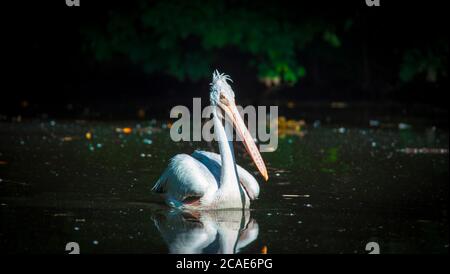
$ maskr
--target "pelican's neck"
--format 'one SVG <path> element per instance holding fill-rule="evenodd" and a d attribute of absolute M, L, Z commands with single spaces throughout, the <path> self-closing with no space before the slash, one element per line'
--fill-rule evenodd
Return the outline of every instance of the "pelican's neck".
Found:
<path fill-rule="evenodd" d="M 214 108 L 213 120 L 214 122 L 214 130 L 216 138 L 219 144 L 219 148 L 221 160 L 221 171 L 220 184 L 219 188 L 223 190 L 229 190 L 238 189 L 236 170 L 233 148 L 232 140 L 228 139 L 224 126 L 223 126 L 220 118 L 218 117 L 217 112 L 220 111 L 216 105 Z"/>

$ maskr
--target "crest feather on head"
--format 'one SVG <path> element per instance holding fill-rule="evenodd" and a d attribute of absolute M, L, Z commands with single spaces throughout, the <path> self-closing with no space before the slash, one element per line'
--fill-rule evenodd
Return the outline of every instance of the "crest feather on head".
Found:
<path fill-rule="evenodd" d="M 212 86 L 215 82 L 220 81 L 224 81 L 226 83 L 229 79 L 229 81 L 233 82 L 229 75 L 227 75 L 223 73 L 218 73 L 220 72 L 216 69 L 213 74 L 213 82 L 211 84 Z"/>
<path fill-rule="evenodd" d="M 212 104 L 217 104 L 219 100 L 220 96 L 220 92 L 221 93 L 230 100 L 234 100 L 234 93 L 231 87 L 228 83 L 227 81 L 229 81 L 233 82 L 231 78 L 227 75 L 223 73 L 219 73 L 217 69 L 213 72 L 213 76 L 212 81 L 210 84 L 211 88 L 210 89 L 210 99 Z"/>

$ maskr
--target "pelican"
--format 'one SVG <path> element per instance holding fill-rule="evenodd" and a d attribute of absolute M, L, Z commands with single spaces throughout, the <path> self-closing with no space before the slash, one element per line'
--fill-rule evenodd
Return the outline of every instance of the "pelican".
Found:
<path fill-rule="evenodd" d="M 171 159 L 168 166 L 153 187 L 151 191 L 163 194 L 166 204 L 171 207 L 183 209 L 216 209 L 249 208 L 250 202 L 259 196 L 259 186 L 257 180 L 247 171 L 235 163 L 232 140 L 229 141 L 221 118 L 230 118 L 224 121 L 229 122 L 235 128 L 256 166 L 263 177 L 267 182 L 268 176 L 265 164 L 258 150 L 252 137 L 244 123 L 236 107 L 234 93 L 227 81 L 232 79 L 227 75 L 221 74 L 216 70 L 213 75 L 210 91 L 210 99 L 215 138 L 218 142 L 220 154 L 198 150 L 190 155 L 184 154 L 178 154 Z M 226 117 L 222 113 L 222 109 Z"/>

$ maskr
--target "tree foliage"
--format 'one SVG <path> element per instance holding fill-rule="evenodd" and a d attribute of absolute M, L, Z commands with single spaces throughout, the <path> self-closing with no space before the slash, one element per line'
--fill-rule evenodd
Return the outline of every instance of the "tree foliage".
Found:
<path fill-rule="evenodd" d="M 408 49 L 404 52 L 399 74 L 400 78 L 403 82 L 411 82 L 414 78 L 423 76 L 427 82 L 437 82 L 439 77 L 447 77 L 448 71 L 448 58 L 449 50 L 447 41 L 439 41 L 425 47 Z"/>
<path fill-rule="evenodd" d="M 225 48 L 234 48 L 249 56 L 248 64 L 257 68 L 259 78 L 269 85 L 277 85 L 281 83 L 294 84 L 307 73 L 297 54 L 317 37 L 332 47 L 339 47 L 341 43 L 331 24 L 327 24 L 323 21 L 299 20 L 298 11 L 293 10 L 287 14 L 286 9 L 278 9 L 258 1 L 250 1 L 243 5 L 228 1 L 207 1 L 192 0 L 188 1 L 160 1 L 155 3 L 141 2 L 135 10 L 125 12 L 111 11 L 105 26 L 84 28 L 83 33 L 95 55 L 98 60 L 107 60 L 118 54 L 126 56 L 134 63 L 141 64 L 144 70 L 150 73 L 158 71 L 166 73 L 182 80 L 186 79 L 197 80 L 209 76 L 217 57 L 214 53 Z"/>

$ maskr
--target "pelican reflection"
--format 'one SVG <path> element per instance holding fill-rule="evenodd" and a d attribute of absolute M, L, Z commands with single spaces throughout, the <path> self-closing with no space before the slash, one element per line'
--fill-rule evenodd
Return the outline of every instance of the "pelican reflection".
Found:
<path fill-rule="evenodd" d="M 244 248 L 257 239 L 259 231 L 258 223 L 250 216 L 249 210 L 233 210 L 201 211 L 188 211 L 170 210 L 153 216 L 153 220 L 157 228 L 168 246 L 170 253 L 181 254 L 198 254 L 202 253 L 217 254 L 227 254 L 238 253 Z"/>

